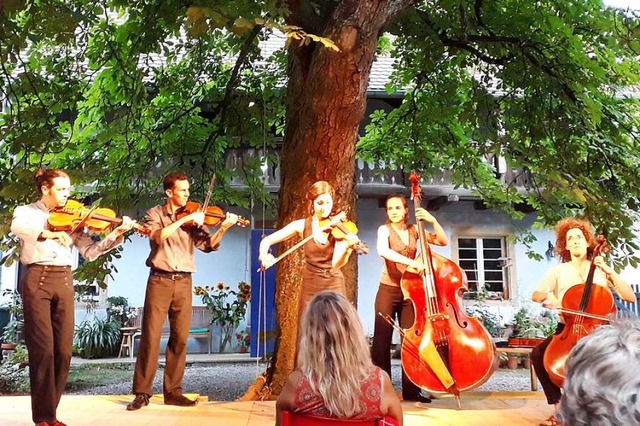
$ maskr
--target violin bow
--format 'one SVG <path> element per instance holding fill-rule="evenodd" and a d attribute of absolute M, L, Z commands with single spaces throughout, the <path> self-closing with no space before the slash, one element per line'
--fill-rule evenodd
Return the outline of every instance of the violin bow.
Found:
<path fill-rule="evenodd" d="M 275 258 L 273 263 L 268 267 L 261 266 L 257 271 L 258 272 L 266 271 L 266 270 L 275 265 L 290 254 L 295 251 L 315 236 L 312 232 L 310 235 L 304 238 L 277 257 Z M 319 229 L 320 231 L 324 231 L 336 225 L 334 225 L 331 221 Z M 337 217 L 343 215 L 344 217 L 344 211 L 335 216 Z"/>
<path fill-rule="evenodd" d="M 72 234 L 90 218 L 92 213 L 97 209 L 101 200 L 101 198 L 97 200 L 96 200 L 91 207 L 87 213 L 81 220 L 76 223 L 68 233 Z"/>
<path fill-rule="evenodd" d="M 214 186 L 216 178 L 216 176 L 214 172 L 210 181 L 202 208 L 203 211 L 207 211 L 206 210 L 209 204 Z"/>

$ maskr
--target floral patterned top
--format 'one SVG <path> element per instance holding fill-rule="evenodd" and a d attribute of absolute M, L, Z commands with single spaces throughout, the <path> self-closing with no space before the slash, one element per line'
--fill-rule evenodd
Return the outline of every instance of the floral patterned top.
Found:
<path fill-rule="evenodd" d="M 355 415 L 349 418 L 351 420 L 370 420 L 384 417 L 380 409 L 383 390 L 382 370 L 375 366 L 370 369 L 368 377 L 361 382 L 361 387 L 362 395 Z M 304 375 L 300 375 L 300 379 L 297 385 L 294 404 L 296 408 L 294 412 L 323 417 L 330 417 L 329 411 L 325 406 L 322 396 L 318 393 L 312 390 L 310 382 Z"/>

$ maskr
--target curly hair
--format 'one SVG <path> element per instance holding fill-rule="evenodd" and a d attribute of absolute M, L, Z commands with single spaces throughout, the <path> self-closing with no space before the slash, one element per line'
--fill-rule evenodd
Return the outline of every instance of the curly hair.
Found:
<path fill-rule="evenodd" d="M 618 321 L 611 324 L 602 326 L 592 333 L 580 340 L 570 353 L 566 363 L 567 376 L 564 385 L 564 393 L 561 399 L 558 418 L 562 424 L 576 426 L 586 425 L 593 426 L 636 425 L 640 424 L 640 320 L 634 317 Z"/>
<path fill-rule="evenodd" d="M 308 380 L 314 390 L 321 395 L 329 412 L 332 417 L 352 417 L 359 408 L 358 402 L 361 398 L 361 384 L 373 366 L 362 323 L 354 307 L 343 295 L 329 291 L 319 293 L 312 299 L 304 313 L 301 326 L 297 367 Z"/>
<path fill-rule="evenodd" d="M 560 220 L 555 226 L 556 237 L 555 254 L 561 258 L 562 262 L 567 262 L 571 260 L 571 256 L 569 251 L 566 247 L 566 235 L 569 230 L 574 229 L 580 229 L 583 233 L 588 245 L 587 253 L 587 257 L 591 258 L 596 239 L 590 222 L 585 219 L 571 217 Z"/>

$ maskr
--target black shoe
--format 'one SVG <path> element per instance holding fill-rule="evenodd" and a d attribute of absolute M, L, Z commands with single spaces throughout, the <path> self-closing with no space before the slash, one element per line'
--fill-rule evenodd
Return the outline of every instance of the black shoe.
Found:
<path fill-rule="evenodd" d="M 421 395 L 416 395 L 414 396 L 406 396 L 408 397 L 403 396 L 403 401 L 408 401 L 424 403 L 430 403 L 432 402 L 432 398 Z"/>
<path fill-rule="evenodd" d="M 134 400 L 129 404 L 128 404 L 126 409 L 129 411 L 134 411 L 139 409 L 149 404 L 149 398 L 150 397 L 145 394 L 136 394 L 136 396 Z"/>
<path fill-rule="evenodd" d="M 195 406 L 198 403 L 198 399 L 193 400 L 189 399 L 182 394 L 178 395 L 164 395 L 164 405 L 171 405 L 187 407 Z"/>

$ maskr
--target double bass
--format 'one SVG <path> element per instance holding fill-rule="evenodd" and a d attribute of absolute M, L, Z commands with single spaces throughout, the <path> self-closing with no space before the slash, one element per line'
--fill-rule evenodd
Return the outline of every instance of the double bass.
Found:
<path fill-rule="evenodd" d="M 403 331 L 401 358 L 404 371 L 408 378 L 420 388 L 432 393 L 452 393 L 459 401 L 459 392 L 472 389 L 487 381 L 497 366 L 498 360 L 495 346 L 488 332 L 477 318 L 467 316 L 462 301 L 462 294 L 468 290 L 466 274 L 455 262 L 430 250 L 423 225 L 418 221 L 418 229 L 420 252 L 425 269 L 423 273 L 418 273 L 407 270 L 402 274 L 401 287 L 404 297 L 412 302 L 415 314 L 415 319 L 411 327 Z M 412 185 L 412 196 L 415 210 L 419 207 L 422 198 L 418 175 L 412 172 L 410 178 Z"/>
<path fill-rule="evenodd" d="M 562 332 L 553 336 L 544 354 L 543 361 L 544 366 L 552 382 L 562 388 L 566 375 L 565 366 L 566 360 L 571 350 L 580 339 L 591 333 L 599 326 L 609 322 L 608 316 L 615 315 L 617 310 L 612 293 L 606 288 L 593 283 L 596 266 L 593 259 L 604 251 L 606 244 L 606 240 L 601 234 L 597 239 L 597 243 L 593 250 L 591 265 L 585 282 L 571 286 L 564 295 L 561 302 L 562 307 L 557 310 L 563 314 L 565 321 L 565 326 Z"/>

